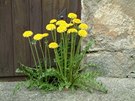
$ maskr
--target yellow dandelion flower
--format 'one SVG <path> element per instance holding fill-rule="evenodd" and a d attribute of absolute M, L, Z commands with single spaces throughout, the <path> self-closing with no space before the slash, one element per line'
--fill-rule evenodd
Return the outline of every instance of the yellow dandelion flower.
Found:
<path fill-rule="evenodd" d="M 53 24 L 48 24 L 46 27 L 47 30 L 50 31 L 57 29 L 55 28 L 57 27 Z"/>
<path fill-rule="evenodd" d="M 73 19 L 77 18 L 77 15 L 74 13 L 69 13 L 68 16 L 69 18 Z"/>
<path fill-rule="evenodd" d="M 78 33 L 79 36 L 82 37 L 86 37 L 88 34 L 86 30 L 80 30 Z"/>
<path fill-rule="evenodd" d="M 23 33 L 23 37 L 29 37 L 33 35 L 33 32 L 31 31 L 26 31 Z"/>
<path fill-rule="evenodd" d="M 71 27 L 75 24 L 71 23 L 70 23 L 66 26 Z"/>
<path fill-rule="evenodd" d="M 62 20 L 60 20 L 56 22 L 56 25 L 66 25 L 67 24 L 66 21 Z"/>
<path fill-rule="evenodd" d="M 42 36 L 43 38 L 49 36 L 49 34 L 47 33 L 46 33 L 42 34 Z"/>
<path fill-rule="evenodd" d="M 81 22 L 81 20 L 79 19 L 73 19 L 73 23 L 78 24 L 82 23 Z"/>
<path fill-rule="evenodd" d="M 56 49 L 54 48 L 58 48 L 58 44 L 56 42 L 52 42 L 49 44 L 49 48 Z"/>
<path fill-rule="evenodd" d="M 68 29 L 67 33 L 69 34 L 72 33 L 77 33 L 78 32 L 77 29 L 73 28 L 69 28 L 71 29 Z"/>
<path fill-rule="evenodd" d="M 37 41 L 41 40 L 43 38 L 43 34 L 37 34 L 35 35 L 34 35 L 33 39 Z"/>
<path fill-rule="evenodd" d="M 59 26 L 57 29 L 58 34 L 59 33 L 62 33 L 66 31 L 67 31 L 67 27 L 63 26 Z"/>
<path fill-rule="evenodd" d="M 51 25 L 52 24 L 58 21 L 55 19 L 51 19 L 53 20 L 50 20 Z"/>
<path fill-rule="evenodd" d="M 67 29 L 69 27 L 68 23 L 64 23 L 59 26 L 65 26 Z"/>
<path fill-rule="evenodd" d="M 83 30 L 87 30 L 88 29 L 88 25 L 84 23 L 83 23 L 79 25 L 79 28 Z"/>

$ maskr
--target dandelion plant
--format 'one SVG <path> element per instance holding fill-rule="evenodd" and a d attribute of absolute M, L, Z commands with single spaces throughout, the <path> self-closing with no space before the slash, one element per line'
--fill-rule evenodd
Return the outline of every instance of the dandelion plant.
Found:
<path fill-rule="evenodd" d="M 23 72 L 24 74 L 28 76 L 29 85 L 27 86 L 30 88 L 36 88 L 43 89 L 46 91 L 55 90 L 59 89 L 60 90 L 74 88 L 74 89 L 79 88 L 89 90 L 95 89 L 98 90 L 105 92 L 107 91 L 104 86 L 100 83 L 96 81 L 96 77 L 98 76 L 98 73 L 94 72 L 87 72 L 89 73 L 82 72 L 84 67 L 82 67 L 82 61 L 84 58 L 87 52 L 93 43 L 92 39 L 87 43 L 85 48 L 81 50 L 81 44 L 84 38 L 88 37 L 88 32 L 89 26 L 81 21 L 78 17 L 77 19 L 77 14 L 73 13 L 69 13 L 67 17 L 71 20 L 68 23 L 64 20 L 60 20 L 54 19 L 50 20 L 49 24 L 47 24 L 45 28 L 48 32 L 49 33 L 36 33 L 33 35 L 34 32 L 30 31 L 26 31 L 23 33 L 23 37 L 27 38 L 29 42 L 32 56 L 34 61 L 34 67 L 30 67 L 23 65 L 22 64 L 20 69 L 19 67 L 19 71 Z M 54 53 L 54 57 L 53 61 L 51 58 L 52 58 L 50 55 L 52 51 Z M 52 39 L 47 40 L 50 35 Z M 52 62 L 55 63 L 55 66 L 52 65 Z"/>

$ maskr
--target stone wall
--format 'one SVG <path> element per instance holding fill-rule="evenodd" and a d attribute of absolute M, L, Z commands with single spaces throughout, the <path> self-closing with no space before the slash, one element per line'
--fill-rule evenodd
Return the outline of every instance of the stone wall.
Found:
<path fill-rule="evenodd" d="M 100 70 L 102 70 L 106 76 L 117 77 L 126 77 L 132 75 L 135 70 L 135 0 L 82 0 L 82 20 L 90 26 L 90 27 L 89 33 L 90 31 L 89 38 L 85 39 L 84 38 L 83 47 L 87 41 L 92 37 L 95 39 L 95 43 L 92 48 L 92 49 L 89 50 L 89 54 L 87 54 L 86 62 L 88 63 L 91 62 L 96 64 Z"/>

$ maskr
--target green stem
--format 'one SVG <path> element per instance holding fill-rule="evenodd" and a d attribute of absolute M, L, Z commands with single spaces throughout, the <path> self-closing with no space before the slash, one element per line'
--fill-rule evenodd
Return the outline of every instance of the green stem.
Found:
<path fill-rule="evenodd" d="M 53 31 L 51 31 L 53 41 L 55 41 L 55 37 Z"/>
<path fill-rule="evenodd" d="M 34 62 L 34 63 L 37 69 L 37 65 L 36 60 L 32 46 L 30 39 L 29 37 L 28 39 L 30 46 L 33 58 Z"/>
<path fill-rule="evenodd" d="M 47 49 L 48 53 L 49 63 L 50 65 L 48 66 L 52 67 L 50 55 L 50 51 L 48 47 Z"/>
<path fill-rule="evenodd" d="M 64 61 L 65 59 L 64 65 L 65 63 L 64 68 L 65 76 L 66 78 L 67 72 L 67 56 L 68 52 L 67 54 L 68 50 L 68 46 L 67 39 L 67 34 L 65 32 L 64 35 L 65 33 L 64 42 L 65 40 L 64 44 L 65 48 L 64 49 Z"/>
<path fill-rule="evenodd" d="M 60 46 L 60 57 L 63 58 L 63 53 L 64 55 L 63 50 L 63 42 L 61 37 Z M 61 62 L 61 66 L 63 67 L 63 59 Z"/>
<path fill-rule="evenodd" d="M 79 53 L 79 51 L 81 47 L 82 36 L 79 40 L 78 45 L 76 51 L 76 55 L 80 54 Z"/>
<path fill-rule="evenodd" d="M 61 33 L 61 44 L 62 46 L 61 51 L 61 55 L 62 59 L 64 55 L 65 56 L 65 48 L 64 46 L 65 46 L 64 42 L 65 44 L 64 39 L 64 33 Z M 65 57 L 64 58 L 64 59 L 61 64 L 62 64 L 62 67 L 64 67 L 62 70 L 64 70 L 64 74 L 65 72 L 65 68 L 64 65 L 65 61 Z"/>
<path fill-rule="evenodd" d="M 57 41 L 56 30 L 54 30 L 54 39 L 56 43 Z"/>
<path fill-rule="evenodd" d="M 46 58 L 48 58 L 49 64 L 50 68 L 52 65 L 51 64 L 50 51 L 48 46 L 48 42 L 45 38 L 45 50 L 47 51 L 46 54 Z M 48 54 L 48 57 L 47 56 Z"/>
<path fill-rule="evenodd" d="M 82 36 L 79 40 L 78 45 L 76 51 L 75 56 L 76 58 L 79 54 L 79 53 L 81 46 Z M 79 61 L 76 65 L 74 69 L 75 69 L 75 73 L 77 71 L 78 72 L 79 71 L 80 63 L 82 61 Z"/>
<path fill-rule="evenodd" d="M 44 63 L 45 68 L 47 71 L 47 64 L 46 66 L 47 63 L 45 59 L 45 57 L 42 46 L 41 42 L 39 40 L 39 43 L 42 55 Z"/>
<path fill-rule="evenodd" d="M 41 72 L 42 70 L 42 69 L 39 57 L 36 45 L 34 45 L 37 57 L 39 64 Z"/>
<path fill-rule="evenodd" d="M 74 37 L 73 46 L 73 58 L 75 55 L 76 43 L 76 36 L 74 32 L 74 36 L 72 37 Z"/>
<path fill-rule="evenodd" d="M 73 60 L 73 55 L 74 43 L 74 34 L 72 32 L 71 39 L 71 45 L 70 58 L 70 63 L 69 67 L 70 77 L 70 81 L 72 81 L 72 72 L 73 66 L 72 68 Z"/>
<path fill-rule="evenodd" d="M 87 45 L 85 47 L 80 54 L 81 54 L 80 60 L 76 63 L 76 68 L 77 66 L 76 73 L 73 74 L 77 75 L 80 70 L 80 68 L 79 68 L 81 64 L 81 60 L 87 55 L 86 53 L 89 49 L 93 43 L 95 41 L 89 41 Z M 82 39 L 81 38 L 81 40 L 82 40 Z"/>
<path fill-rule="evenodd" d="M 73 76 L 73 72 L 74 68 L 73 70 L 74 61 L 76 54 L 75 56 L 76 46 L 76 42 L 77 34 L 76 33 L 72 33 L 71 40 L 71 51 L 70 62 L 70 66 L 69 64 L 70 68 L 69 66 L 70 70 L 70 80 L 72 83 Z"/>
<path fill-rule="evenodd" d="M 62 75 L 63 75 L 62 69 L 60 63 L 59 56 L 57 50 L 58 49 L 54 49 L 55 56 L 56 58 L 57 68 Z"/>

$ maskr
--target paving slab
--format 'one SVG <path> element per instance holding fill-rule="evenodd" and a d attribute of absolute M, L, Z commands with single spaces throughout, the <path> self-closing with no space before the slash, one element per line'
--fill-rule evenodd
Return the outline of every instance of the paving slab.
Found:
<path fill-rule="evenodd" d="M 91 93 L 84 91 L 79 91 L 81 90 L 75 91 L 59 91 L 51 92 L 47 93 L 36 90 L 33 90 L 31 91 L 24 88 L 18 92 L 14 95 L 13 94 L 13 90 L 17 82 L 0 82 L 0 101 L 135 101 L 135 79 L 131 78 L 112 78 L 104 77 L 100 77 L 96 80 L 102 81 L 105 86 L 106 84 L 107 90 L 108 88 L 108 93 L 106 94 L 99 92 L 95 92 Z"/>

